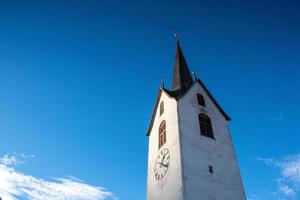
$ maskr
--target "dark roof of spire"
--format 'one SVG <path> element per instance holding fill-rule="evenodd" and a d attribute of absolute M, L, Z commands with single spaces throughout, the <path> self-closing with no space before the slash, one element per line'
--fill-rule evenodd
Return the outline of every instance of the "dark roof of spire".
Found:
<path fill-rule="evenodd" d="M 189 70 L 185 59 L 179 43 L 178 38 L 176 38 L 176 52 L 174 68 L 173 75 L 172 87 L 172 91 L 176 91 L 177 93 L 181 94 L 188 90 L 191 86 L 193 84 L 193 80 Z"/>
<path fill-rule="evenodd" d="M 179 43 L 177 35 L 176 38 L 176 55 L 175 59 L 174 70 L 172 86 L 172 90 L 169 90 L 165 88 L 159 88 L 153 112 L 152 113 L 150 124 L 147 132 L 146 135 L 149 136 L 153 125 L 156 114 L 156 113 L 162 92 L 165 92 L 169 97 L 174 98 L 178 100 L 186 94 L 191 87 L 195 84 L 200 84 L 201 86 L 224 117 L 228 121 L 232 119 L 225 113 L 225 112 L 212 95 L 200 79 L 193 81 L 192 77 L 189 70 L 183 54 Z"/>

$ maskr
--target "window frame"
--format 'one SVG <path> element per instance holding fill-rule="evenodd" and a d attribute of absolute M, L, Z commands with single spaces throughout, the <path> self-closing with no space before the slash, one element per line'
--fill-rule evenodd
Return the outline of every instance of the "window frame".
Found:
<path fill-rule="evenodd" d="M 207 115 L 203 113 L 199 113 L 198 116 L 199 123 L 200 129 L 200 131 L 201 135 L 214 139 L 215 139 L 213 131 L 212 123 L 210 117 Z"/>
<path fill-rule="evenodd" d="M 166 142 L 166 121 L 164 120 L 160 123 L 159 128 L 158 148 L 159 150 Z"/>
<path fill-rule="evenodd" d="M 160 117 L 164 112 L 164 102 L 163 100 L 160 104 Z"/>
<path fill-rule="evenodd" d="M 196 94 L 197 98 L 197 101 L 198 105 L 205 107 L 206 107 L 206 103 L 203 95 L 199 93 Z"/>

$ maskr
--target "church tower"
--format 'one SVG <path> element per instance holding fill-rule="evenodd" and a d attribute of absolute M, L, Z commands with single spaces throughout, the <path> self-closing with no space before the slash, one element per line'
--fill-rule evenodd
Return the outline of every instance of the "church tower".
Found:
<path fill-rule="evenodd" d="M 230 133 L 228 125 L 230 118 L 224 111 L 201 81 L 200 79 L 193 80 L 179 43 L 178 38 L 176 39 L 176 52 L 173 76 L 172 89 L 169 90 L 163 87 L 159 88 L 155 105 L 148 130 L 146 134 L 149 138 L 148 164 L 147 187 L 147 200 L 246 200 L 245 194 Z"/>

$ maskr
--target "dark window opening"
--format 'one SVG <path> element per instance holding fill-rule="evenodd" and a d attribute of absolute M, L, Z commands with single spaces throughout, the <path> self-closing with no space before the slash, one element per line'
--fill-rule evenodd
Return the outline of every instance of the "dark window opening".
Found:
<path fill-rule="evenodd" d="M 213 166 L 210 165 L 209 168 L 209 173 L 213 174 L 214 172 Z"/>
<path fill-rule="evenodd" d="M 160 104 L 160 114 L 161 116 L 164 112 L 164 104 L 163 100 Z"/>
<path fill-rule="evenodd" d="M 199 120 L 201 135 L 203 135 L 214 139 L 213 131 L 211 122 L 210 118 L 206 115 L 202 113 L 200 113 L 199 116 Z"/>
<path fill-rule="evenodd" d="M 162 145 L 166 143 L 166 124 L 165 120 L 163 121 L 162 121 L 159 127 L 159 147 L 160 149 Z"/>
<path fill-rule="evenodd" d="M 205 103 L 204 97 L 200 94 L 198 92 L 197 97 L 198 105 L 206 107 L 204 106 L 206 106 Z"/>

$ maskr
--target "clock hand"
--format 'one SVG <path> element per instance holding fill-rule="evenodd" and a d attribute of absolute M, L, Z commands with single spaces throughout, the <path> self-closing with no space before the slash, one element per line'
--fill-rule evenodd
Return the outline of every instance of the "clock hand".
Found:
<path fill-rule="evenodd" d="M 162 164 L 164 160 L 166 155 L 164 153 L 162 161 Z"/>
<path fill-rule="evenodd" d="M 167 168 L 168 166 L 168 164 L 165 164 L 161 163 L 161 165 Z"/>
<path fill-rule="evenodd" d="M 155 162 L 165 167 L 168 167 L 168 164 L 164 164 L 160 162 Z"/>

